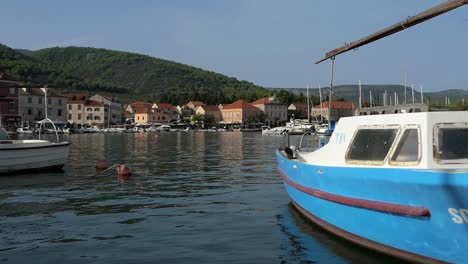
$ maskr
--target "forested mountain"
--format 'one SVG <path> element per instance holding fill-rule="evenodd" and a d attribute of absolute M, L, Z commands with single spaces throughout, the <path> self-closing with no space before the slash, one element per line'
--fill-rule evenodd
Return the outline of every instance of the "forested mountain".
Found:
<path fill-rule="evenodd" d="M 44 63 L 51 68 L 59 69 L 68 76 L 75 78 L 80 78 L 87 82 L 93 82 L 105 84 L 111 84 L 115 87 L 121 87 L 125 93 L 139 96 L 148 100 L 155 100 L 180 104 L 192 100 L 202 100 L 209 104 L 232 102 L 239 99 L 253 100 L 269 94 L 270 91 L 246 81 L 240 81 L 236 79 L 190 66 L 170 61 L 154 58 L 149 56 L 132 53 L 92 48 L 68 47 L 66 48 L 49 48 L 36 51 L 29 53 L 33 58 Z"/>

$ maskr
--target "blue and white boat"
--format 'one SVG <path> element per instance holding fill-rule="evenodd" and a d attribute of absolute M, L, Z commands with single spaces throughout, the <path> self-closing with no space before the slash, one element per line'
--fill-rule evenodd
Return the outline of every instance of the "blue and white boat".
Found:
<path fill-rule="evenodd" d="M 410 260 L 425 263 L 441 261 L 460 263 L 466 263 L 468 256 L 468 118 L 467 112 L 427 112 L 419 113 L 348 117 L 340 119 L 329 142 L 323 147 L 314 151 L 286 148 L 277 151 L 278 170 L 293 204 L 307 217 L 324 228 L 336 234 L 359 244 Z"/>
<path fill-rule="evenodd" d="M 276 153 L 279 173 L 294 206 L 309 219 L 330 232 L 365 247 L 409 261 L 423 263 L 468 263 L 468 112 L 422 112 L 379 115 L 346 117 L 339 120 L 327 144 L 316 150 L 290 146 L 280 148 Z M 451 0 L 362 39 L 329 52 L 320 62 L 332 58 L 332 82 L 335 56 L 397 32 L 468 3 L 467 0 Z"/>

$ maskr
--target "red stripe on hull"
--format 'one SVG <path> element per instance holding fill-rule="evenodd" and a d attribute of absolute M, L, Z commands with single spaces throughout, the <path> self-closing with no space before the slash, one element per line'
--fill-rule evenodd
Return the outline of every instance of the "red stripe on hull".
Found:
<path fill-rule="evenodd" d="M 441 264 L 448 263 L 443 261 L 427 257 L 385 245 L 365 238 L 354 234 L 330 224 L 314 215 L 303 208 L 291 199 L 292 204 L 308 219 L 319 226 L 327 231 L 332 233 L 342 238 L 350 241 L 366 248 L 377 251 L 381 253 L 402 259 L 408 261 L 417 263 L 432 264 Z"/>
<path fill-rule="evenodd" d="M 278 166 L 278 172 L 281 178 L 288 184 L 296 189 L 313 196 L 322 199 L 345 205 L 362 208 L 389 213 L 403 215 L 423 217 L 427 217 L 432 216 L 428 208 L 419 206 L 411 206 L 392 203 L 368 200 L 343 196 L 325 192 L 320 190 L 304 186 L 297 183 L 292 180 L 285 175 Z"/>

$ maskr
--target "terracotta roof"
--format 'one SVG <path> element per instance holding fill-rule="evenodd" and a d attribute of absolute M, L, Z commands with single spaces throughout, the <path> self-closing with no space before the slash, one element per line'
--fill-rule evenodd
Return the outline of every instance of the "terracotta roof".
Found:
<path fill-rule="evenodd" d="M 167 109 L 172 110 L 176 107 L 172 105 L 173 104 L 165 103 L 156 103 L 157 107 L 160 109 Z"/>
<path fill-rule="evenodd" d="M 85 106 L 90 106 L 101 107 L 105 106 L 103 104 L 94 100 L 88 100 L 85 102 Z"/>
<path fill-rule="evenodd" d="M 332 108 L 335 109 L 355 109 L 356 107 L 352 102 L 334 101 L 332 101 Z M 327 102 L 322 102 L 322 108 L 328 108 L 329 104 L 328 100 Z M 316 108 L 314 109 L 320 108 L 320 105 L 317 106 L 313 108 Z"/>
<path fill-rule="evenodd" d="M 206 105 L 202 106 L 199 107 L 202 107 L 205 111 L 209 111 L 213 112 L 216 111 L 220 111 L 219 107 L 216 105 Z"/>
<path fill-rule="evenodd" d="M 87 93 L 78 93 L 76 94 L 63 94 L 68 100 L 69 104 L 71 102 L 78 102 L 85 101 L 91 96 Z"/>
<path fill-rule="evenodd" d="M 153 104 L 152 103 L 140 102 L 133 102 L 129 104 L 132 108 L 146 107 L 150 107 L 151 108 Z"/>
<path fill-rule="evenodd" d="M 251 104 L 242 100 L 239 100 L 231 104 L 227 105 L 223 108 L 223 110 L 228 109 L 248 109 L 260 111 L 260 110 Z"/>
<path fill-rule="evenodd" d="M 153 111 L 154 110 L 150 107 L 139 107 L 141 108 L 137 108 L 135 111 L 136 114 L 143 114 L 152 113 Z"/>
<path fill-rule="evenodd" d="M 205 105 L 203 102 L 199 101 L 190 101 L 189 104 L 190 102 L 195 106 L 200 106 Z"/>
<path fill-rule="evenodd" d="M 262 104 L 268 104 L 272 101 L 269 97 L 265 97 L 260 99 L 259 99 L 251 103 L 251 104 L 255 105 Z"/>
<path fill-rule="evenodd" d="M 293 104 L 296 108 L 297 110 L 297 108 L 302 109 L 307 109 L 307 105 L 304 103 L 292 103 L 292 106 Z"/>

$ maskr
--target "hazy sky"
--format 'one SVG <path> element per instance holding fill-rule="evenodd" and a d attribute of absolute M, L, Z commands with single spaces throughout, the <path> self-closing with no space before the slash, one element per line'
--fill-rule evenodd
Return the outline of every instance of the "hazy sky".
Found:
<path fill-rule="evenodd" d="M 87 46 L 134 52 L 171 60 L 217 72 L 268 87 L 315 87 L 328 85 L 330 63 L 326 62 L 318 65 L 313 64 L 328 51 L 377 31 L 442 2 L 445 0 L 291 0 L 126 0 L 82 0 L 78 1 L 50 0 L 12 0 L 0 2 L 1 15 L 0 20 L 1 29 L 0 42 L 14 48 L 38 49 L 59 46 Z M 387 38 L 337 57 L 335 65 L 335 84 L 356 84 L 360 78 L 366 84 L 404 84 L 404 64 L 408 69 L 408 84 L 423 85 L 426 91 L 449 89 L 468 89 L 468 5 Z"/>

